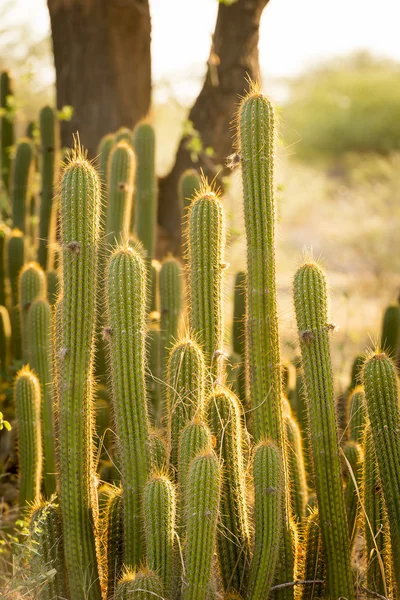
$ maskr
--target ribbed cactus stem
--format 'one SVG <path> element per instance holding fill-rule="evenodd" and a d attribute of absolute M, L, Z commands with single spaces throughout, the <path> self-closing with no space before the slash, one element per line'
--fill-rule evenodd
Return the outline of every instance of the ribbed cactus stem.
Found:
<path fill-rule="evenodd" d="M 53 391 L 52 363 L 53 359 L 52 334 L 52 310 L 46 298 L 33 301 L 28 314 L 28 336 L 30 341 L 29 350 L 29 361 L 30 365 L 37 375 L 40 383 L 41 391 L 41 402 L 43 449 L 44 465 L 43 470 L 44 484 L 46 495 L 49 499 L 55 490 L 56 481 L 55 476 L 57 469 L 56 465 L 54 423 L 53 418 L 53 406 L 54 402 Z"/>
<path fill-rule="evenodd" d="M 122 247 L 115 250 L 109 259 L 107 278 L 107 297 L 110 331 L 110 351 L 114 409 L 119 443 L 119 453 L 123 487 L 124 507 L 125 564 L 133 567 L 138 566 L 143 557 L 142 498 L 145 484 L 150 474 L 149 424 L 148 420 L 145 381 L 146 359 L 145 343 L 146 329 L 146 295 L 147 285 L 145 264 L 139 250 L 128 247 Z"/>
<path fill-rule="evenodd" d="M 346 461 L 345 472 L 347 481 L 345 495 L 345 500 L 347 512 L 347 518 L 351 542 L 353 542 L 357 533 L 358 517 L 358 494 L 361 490 L 362 478 L 362 465 L 364 458 L 363 448 L 356 441 L 348 441 L 343 445 L 343 450 Z"/>
<path fill-rule="evenodd" d="M 133 198 L 133 191 L 135 167 L 135 158 L 133 150 L 127 143 L 122 141 L 116 144 L 113 148 L 110 154 L 108 164 L 107 199 L 107 222 L 106 231 L 108 243 L 113 247 L 117 245 L 128 241 L 130 226 L 131 209 Z"/>
<path fill-rule="evenodd" d="M 136 232 L 137 237 L 143 245 L 148 266 L 149 267 L 154 256 L 156 233 L 157 209 L 157 185 L 155 173 L 155 133 L 153 128 L 149 123 L 141 122 L 136 125 L 133 134 L 133 142 L 136 158 L 136 168 L 134 206 L 131 216 L 131 230 Z"/>
<path fill-rule="evenodd" d="M 211 433 L 208 427 L 197 417 L 191 422 L 186 425 L 182 431 L 179 438 L 178 482 L 179 482 L 181 508 L 185 511 L 186 493 L 188 480 L 189 468 L 192 461 L 197 455 L 203 452 L 211 451 L 213 442 Z M 182 510 L 178 512 L 181 514 Z"/>
<path fill-rule="evenodd" d="M 327 573 L 327 593 L 331 599 L 345 596 L 350 600 L 354 599 L 354 588 L 350 563 L 350 552 L 349 535 L 341 475 L 337 428 L 335 418 L 333 383 L 330 355 L 329 337 L 332 326 L 328 321 L 327 293 L 325 276 L 318 264 L 308 261 L 296 271 L 294 282 L 294 299 L 304 371 L 304 378 L 308 402 L 309 426 L 313 459 L 321 529 Z"/>
<path fill-rule="evenodd" d="M 50 237 L 51 232 L 53 201 L 54 185 L 58 163 L 58 157 L 57 153 L 59 145 L 59 136 L 58 123 L 55 112 L 51 107 L 47 106 L 40 111 L 40 148 L 41 180 L 42 184 L 41 189 L 39 216 L 39 238 L 38 261 L 42 268 L 46 271 L 48 260 L 48 246 L 51 240 Z"/>
<path fill-rule="evenodd" d="M 23 356 L 24 363 L 29 363 L 29 351 L 30 345 L 28 319 L 29 311 L 32 303 L 37 299 L 44 298 L 47 292 L 47 282 L 45 274 L 43 270 L 38 263 L 31 262 L 25 265 L 22 270 L 19 277 L 19 301 L 21 325 Z"/>
<path fill-rule="evenodd" d="M 13 227 L 20 229 L 24 234 L 27 230 L 27 224 L 28 204 L 30 200 L 30 191 L 34 162 L 34 148 L 30 139 L 21 139 L 18 143 L 12 169 L 11 195 L 12 215 L 12 219 Z"/>
<path fill-rule="evenodd" d="M 350 394 L 348 401 L 348 415 L 347 420 L 350 433 L 350 439 L 363 445 L 364 431 L 366 424 L 367 414 L 365 396 L 364 390 L 362 386 L 356 386 Z"/>
<path fill-rule="evenodd" d="M 223 262 L 224 248 L 224 218 L 222 205 L 218 197 L 205 183 L 191 205 L 188 220 L 187 240 L 189 251 L 189 280 L 188 284 L 191 310 L 190 312 L 191 326 L 203 351 L 207 370 L 211 368 L 214 376 L 218 376 L 221 370 L 221 362 L 219 358 L 222 352 L 223 320 L 222 302 L 223 284 L 223 271 L 225 266 Z"/>
<path fill-rule="evenodd" d="M 62 299 L 56 310 L 56 354 L 58 405 L 58 448 L 60 504 L 63 522 L 65 555 L 70 594 L 75 600 L 101 600 L 99 573 L 97 564 L 94 529 L 97 522 L 97 503 L 94 496 L 93 447 L 93 381 L 92 377 L 93 365 L 96 306 L 96 270 L 99 235 L 100 191 L 98 176 L 93 166 L 86 160 L 79 147 L 74 150 L 62 173 L 61 186 L 61 229 L 62 267 L 61 277 Z"/>
<path fill-rule="evenodd" d="M 368 414 L 370 421 L 388 517 L 392 549 L 393 565 L 393 572 L 398 590 L 400 587 L 400 536 L 400 414 L 398 380 L 395 366 L 385 353 L 377 351 L 366 361 L 363 371 L 363 376 Z"/>
<path fill-rule="evenodd" d="M 307 518 L 304 539 L 304 549 L 305 555 L 304 562 L 303 579 L 307 581 L 325 581 L 325 568 L 323 552 L 321 532 L 319 522 L 318 510 L 315 508 Z M 319 583 L 313 583 L 303 587 L 302 600 L 312 600 L 315 598 L 323 597 L 323 584 Z"/>
<path fill-rule="evenodd" d="M 181 215 L 184 215 L 187 211 L 193 198 L 198 192 L 201 188 L 201 179 L 199 173 L 194 169 L 186 169 L 181 175 L 179 180 L 178 189 L 180 203 Z"/>
<path fill-rule="evenodd" d="M 159 278 L 160 300 L 160 320 L 161 342 L 161 365 L 162 373 L 161 377 L 164 382 L 166 378 L 168 356 L 173 346 L 177 342 L 180 320 L 183 307 L 182 290 L 182 272 L 180 264 L 176 258 L 168 257 L 162 262 Z"/>
<path fill-rule="evenodd" d="M 57 598 L 68 598 L 68 591 L 65 570 L 63 540 L 63 535 L 60 508 L 56 501 L 52 501 L 38 504 L 34 506 L 29 526 L 30 534 L 30 542 L 32 550 L 32 562 L 37 564 L 38 574 L 51 573 L 51 577 L 48 577 L 43 586 L 39 588 L 38 596 L 34 596 L 42 600 L 53 600 Z"/>
<path fill-rule="evenodd" d="M 186 425 L 197 415 L 201 416 L 204 406 L 204 390 L 205 370 L 203 354 L 199 346 L 192 339 L 186 339 L 177 343 L 171 351 L 168 367 L 167 390 L 168 435 L 170 450 L 170 464 L 176 471 L 178 464 L 178 451 L 181 433 Z"/>
<path fill-rule="evenodd" d="M 114 599 L 115 588 L 123 570 L 123 506 L 122 489 L 119 487 L 110 487 L 107 491 L 106 505 L 102 522 L 102 542 L 107 562 L 107 599 Z"/>
<path fill-rule="evenodd" d="M 216 452 L 223 463 L 220 513 L 221 525 L 218 532 L 217 543 L 221 574 L 225 591 L 234 590 L 238 592 L 244 589 L 248 574 L 250 555 L 250 534 L 247 510 L 245 478 L 245 469 L 243 453 L 244 436 L 243 431 L 243 417 L 239 403 L 235 395 L 227 389 L 216 387 L 208 399 L 206 408 L 210 429 L 216 440 Z"/>
<path fill-rule="evenodd" d="M 144 492 L 144 525 L 146 538 L 147 556 L 148 566 L 157 573 L 161 579 L 163 583 L 164 594 L 166 598 L 170 597 L 172 580 L 173 551 L 175 534 L 175 491 L 172 482 L 165 475 L 154 474 L 147 483 Z"/>
<path fill-rule="evenodd" d="M 164 472 L 167 467 L 167 451 L 166 442 L 164 438 L 164 433 L 162 429 L 154 429 L 150 430 L 149 442 L 150 448 L 152 471 L 155 472 Z"/>
<path fill-rule="evenodd" d="M 14 144 L 14 130 L 12 110 L 10 99 L 13 93 L 10 77 L 7 71 L 3 71 L 0 76 L 0 107 L 2 110 L 2 114 L 0 120 L 0 169 L 1 167 L 0 178 L 2 180 L 7 191 L 9 191 L 10 183 L 11 151 L 12 147 Z"/>
<path fill-rule="evenodd" d="M 4 380 L 7 376 L 11 358 L 11 349 L 12 335 L 11 322 L 9 314 L 7 308 L 4 306 L 0 306 L 0 378 Z"/>
<path fill-rule="evenodd" d="M 20 320 L 19 301 L 19 288 L 18 284 L 19 278 L 19 274 L 24 264 L 25 250 L 25 242 L 23 234 L 20 230 L 12 230 L 7 245 L 7 270 L 10 283 L 11 293 L 11 319 L 13 339 L 12 342 L 12 348 L 14 359 L 19 360 L 22 358 L 21 324 Z"/>
<path fill-rule="evenodd" d="M 102 185 L 103 193 L 106 189 L 107 185 L 107 172 L 108 159 L 112 148 L 115 142 L 115 135 L 110 133 L 102 137 L 100 141 L 98 146 L 99 166 L 99 174 Z"/>
<path fill-rule="evenodd" d="M 363 365 L 365 361 L 365 355 L 357 355 L 353 361 L 351 371 L 351 378 L 349 388 L 349 390 L 353 390 L 356 387 L 361 383 L 361 373 Z"/>
<path fill-rule="evenodd" d="M 122 142 L 129 144 L 133 143 L 132 142 L 132 130 L 127 127 L 122 126 L 116 131 L 115 136 L 115 144 Z"/>
<path fill-rule="evenodd" d="M 39 500 L 42 472 L 42 451 L 40 411 L 41 397 L 40 384 L 35 374 L 27 367 L 23 367 L 16 376 L 14 395 L 18 428 L 18 442 L 20 487 L 19 502 L 20 509 L 24 511 L 31 502 Z"/>
<path fill-rule="evenodd" d="M 133 599 L 138 600 L 149 600 L 164 599 L 164 595 L 162 582 L 158 574 L 145 568 L 135 573 L 132 571 L 126 571 L 126 572 L 118 583 L 115 598 L 114 600 L 129 600 Z"/>
<path fill-rule="evenodd" d="M 232 339 L 233 351 L 244 358 L 246 349 L 245 347 L 246 337 L 245 327 L 246 311 L 246 276 L 245 272 L 241 271 L 235 275 L 234 292 L 233 321 L 232 330 Z"/>
<path fill-rule="evenodd" d="M 47 284 L 47 298 L 52 308 L 55 304 L 58 296 L 59 290 L 59 278 L 58 273 L 54 270 L 50 270 L 46 272 Z"/>
<path fill-rule="evenodd" d="M 400 304 L 395 304 L 387 307 L 384 313 L 382 327 L 381 339 L 380 346 L 389 357 L 395 360 L 400 348 Z"/>
<path fill-rule="evenodd" d="M 150 313 L 154 311 L 159 312 L 160 307 L 159 296 L 160 291 L 159 288 L 159 277 L 161 266 L 160 262 L 156 260 L 152 260 L 150 272 L 150 284 L 151 289 L 150 296 L 150 302 L 149 307 Z"/>
<path fill-rule="evenodd" d="M 162 410 L 161 395 L 161 386 L 164 384 L 161 381 L 160 353 L 161 341 L 161 336 L 159 320 L 159 313 L 154 312 L 149 314 L 148 321 L 148 329 L 146 337 L 146 350 L 148 367 L 146 375 L 146 390 L 147 390 L 149 417 L 152 423 L 157 425 L 160 423 Z"/>
<path fill-rule="evenodd" d="M 0 222 L 0 306 L 8 306 L 8 292 L 6 278 L 6 252 L 7 240 L 10 234 L 9 228 L 4 224 Z M 0 186 L 1 184 L 1 175 L 0 177 Z"/>
<path fill-rule="evenodd" d="M 182 586 L 182 600 L 206 600 L 209 596 L 209 587 L 211 582 L 212 564 L 215 547 L 220 495 L 220 468 L 216 456 L 212 453 L 205 453 L 195 457 L 189 468 L 188 481 L 186 492 L 186 541 L 184 557 L 185 567 L 184 580 Z"/>
<path fill-rule="evenodd" d="M 300 522 L 305 516 L 308 499 L 308 492 L 303 454 L 302 440 L 299 426 L 294 416 L 291 414 L 290 407 L 287 402 L 284 419 L 286 431 L 287 453 L 290 488 L 291 503 L 293 514 L 296 518 Z"/>
<path fill-rule="evenodd" d="M 261 600 L 267 597 L 273 580 L 279 552 L 282 530 L 280 526 L 282 515 L 284 484 L 282 459 L 279 451 L 273 442 L 269 441 L 259 442 L 255 450 L 254 456 L 253 469 L 255 500 L 255 534 L 254 549 L 248 585 L 248 598 L 252 600 Z"/>

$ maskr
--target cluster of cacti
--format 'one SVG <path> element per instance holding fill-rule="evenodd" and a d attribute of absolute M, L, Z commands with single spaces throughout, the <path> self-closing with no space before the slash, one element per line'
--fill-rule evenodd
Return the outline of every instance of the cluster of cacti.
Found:
<path fill-rule="evenodd" d="M 380 350 L 353 364 L 351 383 L 341 400 L 341 430 L 338 425 L 329 339 L 334 327 L 329 323 L 325 274 L 317 263 L 308 259 L 294 275 L 294 300 L 300 353 L 291 364 L 281 361 L 276 286 L 274 168 L 275 118 L 271 102 L 254 86 L 240 104 L 237 117 L 238 163 L 242 164 L 243 202 L 247 248 L 247 271 L 236 274 L 231 349 L 224 344 L 224 210 L 220 194 L 193 170 L 182 174 L 177 192 L 186 224 L 185 270 L 178 256 L 155 260 L 157 197 L 154 130 L 148 122 L 139 123 L 133 132 L 124 127 L 100 140 L 97 170 L 76 142 L 59 176 L 59 195 L 55 194 L 58 140 L 55 112 L 46 106 L 40 113 L 40 147 L 32 140 L 19 140 L 12 165 L 7 159 L 12 141 L 12 122 L 2 117 L 1 154 L 4 189 L 9 190 L 10 207 L 0 231 L 0 336 L 1 416 L 15 424 L 19 483 L 19 519 L 29 519 L 26 573 L 44 572 L 31 597 L 77 600 L 160 599 L 169 600 L 325 598 L 392 597 L 400 586 L 400 417 L 396 369 L 391 359 L 399 353 L 400 307 L 389 307 L 385 315 Z M 39 154 L 41 190 L 39 202 L 32 202 L 31 180 Z M 365 560 L 352 565 L 350 556 L 364 543 Z M 2 75 L 2 107 L 9 92 L 8 76 Z M 39 216 L 38 234 L 32 226 L 32 205 Z M 13 432 L 0 431 L 11 446 Z"/>

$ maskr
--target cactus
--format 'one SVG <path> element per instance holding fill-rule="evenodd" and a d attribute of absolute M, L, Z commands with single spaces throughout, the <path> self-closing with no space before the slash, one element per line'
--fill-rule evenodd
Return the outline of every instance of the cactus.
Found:
<path fill-rule="evenodd" d="M 366 412 L 365 395 L 363 387 L 359 385 L 354 388 L 349 397 L 348 402 L 348 414 L 347 421 L 350 433 L 350 439 L 362 445 L 363 445 L 364 431 L 366 423 Z"/>
<path fill-rule="evenodd" d="M 235 353 L 233 353 L 228 356 L 225 364 L 226 374 L 226 383 L 229 388 L 234 392 L 236 396 L 240 399 L 240 378 L 243 372 L 243 366 L 242 357 Z"/>
<path fill-rule="evenodd" d="M 10 317 L 7 308 L 4 306 L 0 306 L 0 375 L 1 379 L 5 379 L 7 375 L 9 364 L 10 366 L 11 354 L 11 346 L 12 334 Z"/>
<path fill-rule="evenodd" d="M 135 166 L 135 158 L 133 150 L 127 143 L 122 141 L 116 144 L 113 148 L 110 153 L 108 164 L 107 207 L 107 225 L 106 230 L 108 242 L 113 247 L 117 245 L 128 241 L 129 234 L 131 210 L 133 195 L 134 174 Z"/>
<path fill-rule="evenodd" d="M 151 459 L 152 469 L 153 472 L 164 472 L 167 466 L 167 452 L 166 443 L 164 439 L 163 432 L 161 429 L 151 429 L 149 439 Z"/>
<path fill-rule="evenodd" d="M 97 525 L 97 504 L 94 497 L 93 448 L 92 440 L 93 432 L 92 410 L 93 406 L 93 383 L 92 379 L 96 306 L 96 269 L 99 234 L 100 192 L 98 174 L 77 146 L 73 151 L 71 157 L 64 167 L 61 182 L 61 229 L 62 267 L 61 277 L 62 299 L 56 311 L 56 362 L 59 421 L 58 426 L 58 447 L 60 504 L 63 522 L 65 557 L 71 598 L 75 600 L 101 600 L 99 573 L 97 564 L 94 529 Z"/>
<path fill-rule="evenodd" d="M 201 415 L 204 405 L 204 386 L 205 374 L 204 359 L 200 348 L 192 339 L 186 339 L 177 343 L 171 351 L 168 368 L 167 404 L 168 424 L 168 436 L 170 451 L 170 464 L 176 470 L 178 462 L 178 451 L 181 433 L 185 426 L 197 415 Z"/>
<path fill-rule="evenodd" d="M 185 569 L 184 580 L 182 586 L 182 600 L 206 600 L 209 596 L 209 587 L 211 582 L 212 562 L 215 549 L 220 493 L 220 469 L 217 459 L 213 453 L 207 452 L 195 457 L 189 468 L 188 479 L 186 491 L 186 542 L 184 555 Z"/>
<path fill-rule="evenodd" d="M 117 582 L 122 574 L 123 570 L 123 507 L 122 488 L 113 486 L 106 489 L 106 505 L 102 522 L 102 540 L 103 552 L 106 557 L 107 569 L 106 567 L 107 579 L 107 599 L 113 599 Z"/>
<path fill-rule="evenodd" d="M 46 285 L 47 283 L 45 273 L 38 263 L 31 262 L 25 265 L 19 275 L 19 299 L 21 326 L 23 357 L 24 364 L 29 362 L 29 349 L 30 345 L 28 321 L 29 310 L 32 303 L 37 299 L 44 298 L 47 292 Z"/>
<path fill-rule="evenodd" d="M 233 351 L 244 358 L 246 353 L 245 343 L 246 337 L 245 327 L 246 311 L 246 273 L 241 271 L 235 275 L 234 292 L 233 319 L 232 330 L 232 341 Z"/>
<path fill-rule="evenodd" d="M 136 168 L 134 206 L 131 217 L 131 230 L 136 232 L 137 237 L 143 245 L 148 266 L 150 266 L 154 256 L 157 214 L 157 186 L 155 174 L 155 135 L 154 130 L 150 124 L 143 122 L 139 122 L 136 126 L 133 133 L 133 144 L 136 156 Z"/>
<path fill-rule="evenodd" d="M 334 599 L 344 595 L 350 600 L 354 599 L 354 588 L 350 563 L 349 535 L 341 476 L 333 391 L 333 379 L 330 359 L 329 336 L 332 326 L 328 321 L 327 294 L 325 277 L 319 265 L 308 261 L 297 270 L 294 281 L 294 300 L 304 372 L 304 377 L 308 402 L 309 425 L 315 476 L 315 485 L 318 501 L 321 531 L 326 561 L 327 579 L 327 594 Z"/>
<path fill-rule="evenodd" d="M 360 354 L 356 356 L 353 362 L 351 372 L 351 378 L 349 388 L 349 390 L 352 390 L 360 384 L 361 371 L 365 360 L 365 356 Z"/>
<path fill-rule="evenodd" d="M 286 431 L 287 449 L 288 467 L 290 486 L 290 494 L 292 510 L 294 515 L 298 521 L 302 521 L 306 514 L 306 510 L 308 499 L 308 492 L 305 468 L 303 457 L 303 452 L 301 435 L 299 425 L 291 412 L 289 403 L 287 401 L 284 420 Z"/>
<path fill-rule="evenodd" d="M 60 510 L 58 504 L 54 500 L 50 502 L 40 503 L 34 506 L 31 517 L 29 526 L 30 532 L 29 540 L 32 553 L 31 561 L 37 564 L 38 573 L 52 574 L 46 580 L 41 590 L 36 592 L 35 598 L 42 600 L 51 600 L 68 597 L 67 584 L 65 574 L 63 539 Z"/>
<path fill-rule="evenodd" d="M 107 187 L 107 176 L 108 170 L 107 168 L 109 156 L 112 148 L 115 142 L 115 138 L 114 134 L 107 134 L 102 137 L 99 144 L 97 153 L 99 157 L 99 174 L 102 185 L 103 193 Z M 105 223 L 105 219 L 101 222 Z M 104 215 L 105 218 L 105 212 Z"/>
<path fill-rule="evenodd" d="M 19 506 L 23 512 L 29 504 L 39 499 L 42 473 L 42 453 L 40 407 L 41 394 L 39 381 L 35 374 L 26 365 L 17 374 L 15 382 L 14 397 L 18 427 L 19 467 L 20 485 Z"/>
<path fill-rule="evenodd" d="M 59 139 L 58 122 L 56 118 L 55 112 L 51 107 L 47 106 L 40 111 L 40 123 L 41 179 L 42 183 L 39 216 L 39 236 L 38 261 L 42 268 L 46 271 L 48 260 L 48 247 L 51 236 L 51 229 L 53 202 L 54 184 L 57 174 L 58 159 L 57 152 L 59 145 Z"/>
<path fill-rule="evenodd" d="M 244 589 L 248 574 L 250 550 L 250 534 L 246 503 L 245 472 L 242 448 L 244 441 L 242 416 L 238 400 L 233 393 L 223 388 L 216 387 L 208 399 L 206 409 L 210 429 L 216 440 L 216 452 L 222 462 L 223 468 L 222 477 L 220 516 L 221 524 L 217 538 L 218 555 L 224 591 L 235 590 L 239 592 Z"/>
<path fill-rule="evenodd" d="M 160 303 L 159 302 L 159 276 L 161 265 L 158 260 L 152 260 L 151 267 L 151 272 L 150 279 L 151 283 L 150 302 L 149 308 L 150 312 L 159 312 Z"/>
<path fill-rule="evenodd" d="M 58 296 L 59 290 L 59 278 L 57 272 L 53 270 L 46 271 L 47 285 L 47 298 L 49 303 L 52 308 L 55 304 Z"/>
<path fill-rule="evenodd" d="M 147 559 L 149 567 L 157 573 L 163 582 L 163 588 L 165 597 L 170 597 L 172 578 L 172 569 L 173 551 L 175 531 L 175 494 L 174 487 L 170 480 L 165 476 L 154 473 L 145 486 L 144 495 L 144 524 L 146 537 Z"/>
<path fill-rule="evenodd" d="M 186 509 L 186 493 L 188 482 L 189 468 L 192 461 L 198 454 L 212 450 L 212 436 L 209 429 L 197 416 L 193 421 L 187 424 L 182 431 L 179 440 L 178 470 L 178 474 L 180 506 L 179 517 Z"/>
<path fill-rule="evenodd" d="M 400 306 L 397 304 L 386 307 L 383 319 L 380 346 L 389 357 L 395 360 L 400 348 Z"/>
<path fill-rule="evenodd" d="M 303 579 L 307 581 L 325 581 L 325 568 L 323 552 L 321 532 L 319 522 L 318 510 L 315 508 L 307 518 L 304 540 L 304 551 L 305 555 L 304 562 Z M 314 583 L 303 587 L 302 600 L 311 600 L 323 597 L 324 585 L 320 583 Z"/>
<path fill-rule="evenodd" d="M 27 231 L 27 219 L 28 203 L 30 199 L 30 189 L 32 176 L 34 155 L 34 148 L 30 139 L 21 139 L 17 145 L 16 154 L 13 162 L 12 171 L 11 193 L 12 215 L 12 219 L 13 227 L 19 229 L 24 233 Z"/>
<path fill-rule="evenodd" d="M 223 260 L 224 244 L 224 219 L 222 206 L 218 197 L 205 182 L 191 205 L 188 220 L 187 240 L 189 251 L 189 280 L 188 284 L 191 310 L 190 315 L 192 328 L 204 353 L 206 369 L 212 368 L 213 375 L 218 377 L 221 371 L 219 357 L 222 351 L 223 336 L 222 309 Z"/>
<path fill-rule="evenodd" d="M 121 127 L 116 131 L 115 136 L 115 144 L 122 142 L 124 142 L 131 145 L 132 143 L 132 132 L 129 128 L 125 127 Z"/>
<path fill-rule="evenodd" d="M 24 263 L 25 247 L 23 233 L 19 230 L 12 230 L 7 242 L 7 268 L 11 291 L 11 320 L 13 337 L 12 342 L 12 354 L 16 360 L 20 360 L 22 356 L 21 325 L 20 323 L 19 304 L 18 277 Z"/>
<path fill-rule="evenodd" d="M 370 421 L 388 517 L 390 532 L 391 543 L 393 550 L 393 573 L 398 589 L 400 589 L 400 543 L 400 442 L 399 434 L 400 430 L 400 410 L 398 398 L 399 391 L 395 366 L 384 352 L 376 351 L 366 361 L 363 370 L 363 377 L 367 408 Z"/>
<path fill-rule="evenodd" d="M 194 196 L 198 193 L 201 188 L 201 179 L 198 173 L 195 169 L 188 169 L 183 171 L 179 179 L 178 187 L 178 191 L 180 203 L 181 215 L 185 215 L 189 207 Z"/>
<path fill-rule="evenodd" d="M 272 584 L 279 553 L 280 546 L 281 528 L 277 525 L 282 519 L 284 484 L 282 459 L 279 451 L 273 442 L 265 441 L 258 444 L 254 453 L 253 471 L 255 494 L 255 536 L 254 549 L 249 578 L 247 597 L 252 600 L 260 600 L 267 597 Z"/>
<path fill-rule="evenodd" d="M 362 448 L 357 442 L 349 441 L 344 444 L 343 451 L 346 461 L 346 466 L 345 471 L 347 471 L 346 478 L 347 480 L 345 496 L 345 500 L 347 512 L 347 518 L 351 542 L 354 542 L 355 536 L 357 532 L 358 518 L 358 490 L 361 490 L 362 473 L 362 469 L 361 469 L 364 456 Z"/>
<path fill-rule="evenodd" d="M 10 182 L 11 149 L 14 144 L 14 130 L 12 108 L 9 100 L 12 95 L 12 89 L 10 77 L 7 71 L 2 71 L 0 78 L 0 108 L 2 112 L 0 123 L 0 166 L 1 170 L 0 174 L 0 178 L 3 182 L 5 189 L 9 192 Z"/>
<path fill-rule="evenodd" d="M 146 400 L 145 384 L 146 286 L 146 269 L 139 250 L 128 247 L 122 247 L 115 250 L 109 259 L 107 278 L 107 299 L 110 329 L 110 351 L 114 409 L 119 441 L 119 453 L 123 487 L 124 507 L 125 563 L 132 567 L 138 566 L 143 556 L 143 545 L 141 520 L 142 512 L 142 496 L 145 484 L 150 474 L 149 429 Z"/>
<path fill-rule="evenodd" d="M 149 600 L 164 599 L 162 582 L 157 574 L 145 568 L 137 572 L 137 573 L 127 570 L 121 579 L 118 583 L 115 598 L 115 600 Z"/>
<path fill-rule="evenodd" d="M 7 240 L 10 234 L 9 228 L 4 224 L 0 223 L 0 306 L 8 306 L 8 294 L 6 278 L 6 252 Z"/>
<path fill-rule="evenodd" d="M 181 266 L 175 258 L 169 257 L 162 262 L 159 278 L 160 300 L 160 313 L 161 317 L 160 321 L 161 343 L 161 378 L 164 382 L 166 378 L 167 364 L 169 352 L 177 340 L 182 309 L 182 279 Z"/>
<path fill-rule="evenodd" d="M 33 302 L 28 312 L 28 336 L 30 341 L 29 352 L 29 362 L 39 379 L 41 390 L 41 409 L 43 428 L 42 434 L 43 438 L 43 452 L 44 464 L 43 473 L 46 496 L 49 498 L 55 490 L 55 475 L 56 471 L 55 448 L 55 439 L 53 419 L 53 389 L 52 366 L 52 313 L 50 305 L 46 299 L 40 299 Z"/>
<path fill-rule="evenodd" d="M 149 412 L 149 416 L 153 424 L 159 424 L 161 417 L 161 411 L 162 407 L 161 400 L 161 392 L 160 388 L 161 384 L 160 352 L 161 342 L 161 334 L 159 324 L 159 313 L 150 313 L 148 321 L 149 323 L 146 339 L 148 369 L 146 373 L 146 389 L 149 402 L 148 408 Z"/>

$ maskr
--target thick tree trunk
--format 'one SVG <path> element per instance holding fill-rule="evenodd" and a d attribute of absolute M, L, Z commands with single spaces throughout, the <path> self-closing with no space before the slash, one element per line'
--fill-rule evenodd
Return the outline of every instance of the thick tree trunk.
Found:
<path fill-rule="evenodd" d="M 72 120 L 62 126 L 62 142 L 66 147 L 71 145 L 73 132 L 79 131 L 80 139 L 89 152 L 89 156 L 95 156 L 98 142 L 103 135 L 116 130 L 121 126 L 131 127 L 149 112 L 151 94 L 151 64 L 150 53 L 151 27 L 148 0 L 48 0 L 51 23 L 56 72 L 57 106 L 72 105 L 74 112 Z"/>
<path fill-rule="evenodd" d="M 215 153 L 212 159 L 213 164 L 223 164 L 225 159 L 232 151 L 232 135 L 231 124 L 239 98 L 248 87 L 248 78 L 259 81 L 260 77 L 258 54 L 259 26 L 262 12 L 269 0 L 239 0 L 230 6 L 220 4 L 208 65 L 207 75 L 202 89 L 189 115 L 189 119 L 199 133 L 204 147 L 212 147 Z M 163 250 L 168 249 L 176 253 L 180 253 L 181 223 L 181 212 L 177 191 L 180 174 L 187 168 L 202 168 L 206 174 L 214 176 L 213 170 L 210 166 L 210 159 L 203 155 L 199 155 L 199 161 L 193 165 L 187 145 L 187 139 L 183 138 L 180 143 L 173 170 L 159 182 L 159 204 L 158 221 L 164 233 Z"/>

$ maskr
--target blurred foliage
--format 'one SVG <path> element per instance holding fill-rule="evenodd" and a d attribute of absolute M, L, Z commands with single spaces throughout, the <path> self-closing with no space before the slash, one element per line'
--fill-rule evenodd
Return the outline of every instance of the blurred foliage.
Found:
<path fill-rule="evenodd" d="M 282 111 L 282 130 L 286 145 L 294 145 L 293 151 L 299 159 L 325 160 L 336 159 L 348 152 L 370 152 L 386 155 L 396 150 L 400 150 L 400 64 L 394 61 L 376 58 L 365 52 L 359 52 L 348 57 L 342 58 L 323 64 L 318 68 L 288 82 L 289 90 L 289 99 Z"/>

